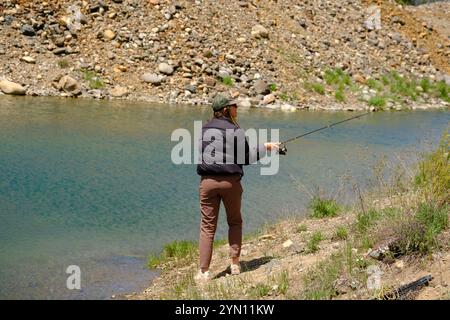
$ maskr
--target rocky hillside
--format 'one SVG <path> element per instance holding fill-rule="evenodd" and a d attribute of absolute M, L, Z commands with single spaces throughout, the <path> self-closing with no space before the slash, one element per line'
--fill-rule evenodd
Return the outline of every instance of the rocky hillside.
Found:
<path fill-rule="evenodd" d="M 253 0 L 249 1 L 224 0 L 120 0 L 48 1 L 4 0 L 0 6 L 0 81 L 0 92 L 34 95 L 77 96 L 100 98 L 121 98 L 159 102 L 204 104 L 220 91 L 241 98 L 242 106 L 262 106 L 292 110 L 299 108 L 338 109 L 428 107 L 449 105 L 450 42 L 444 31 L 450 29 L 450 3 L 428 5 L 424 21 L 422 11 L 417 12 L 392 1 L 370 1 L 352 0 L 330 1 Z M 435 26 L 429 12 L 441 15 Z"/>

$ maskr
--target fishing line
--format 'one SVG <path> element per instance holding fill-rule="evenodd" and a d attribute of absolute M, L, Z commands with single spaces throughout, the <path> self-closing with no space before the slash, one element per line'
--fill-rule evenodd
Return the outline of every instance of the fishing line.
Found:
<path fill-rule="evenodd" d="M 360 118 L 369 114 L 373 112 L 370 111 L 365 113 L 349 118 L 330 124 L 322 127 L 302 134 L 297 136 L 293 137 L 281 142 L 280 145 L 278 153 L 281 155 L 285 155 L 287 152 L 286 144 L 293 141 L 301 138 L 314 133 L 330 128 L 339 124 L 345 123 L 345 122 Z"/>

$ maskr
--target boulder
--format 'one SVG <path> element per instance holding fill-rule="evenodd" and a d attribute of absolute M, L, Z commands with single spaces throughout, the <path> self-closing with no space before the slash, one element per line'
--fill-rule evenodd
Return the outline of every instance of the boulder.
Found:
<path fill-rule="evenodd" d="M 21 85 L 7 80 L 3 80 L 1 81 L 0 82 L 0 89 L 3 93 L 7 94 L 16 95 L 25 95 L 26 91 L 26 89 Z"/>
<path fill-rule="evenodd" d="M 261 103 L 264 105 L 270 104 L 274 102 L 275 102 L 276 98 L 274 94 L 267 94 L 269 95 L 265 95 Z"/>
<path fill-rule="evenodd" d="M 263 94 L 261 95 L 269 94 L 270 92 L 270 90 L 268 84 L 263 80 L 260 79 L 256 81 L 254 85 L 254 89 L 257 94 Z"/>
<path fill-rule="evenodd" d="M 73 96 L 75 96 L 81 94 L 81 89 L 79 84 L 77 80 L 67 75 L 62 77 L 61 78 L 58 83 L 59 88 L 65 92 Z"/>

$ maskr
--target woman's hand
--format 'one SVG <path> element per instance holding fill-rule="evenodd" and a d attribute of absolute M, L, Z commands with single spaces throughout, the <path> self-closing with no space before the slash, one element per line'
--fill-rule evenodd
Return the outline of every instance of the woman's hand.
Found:
<path fill-rule="evenodd" d="M 279 142 L 266 142 L 268 143 L 264 143 L 265 148 L 268 150 L 278 150 L 281 143 Z"/>

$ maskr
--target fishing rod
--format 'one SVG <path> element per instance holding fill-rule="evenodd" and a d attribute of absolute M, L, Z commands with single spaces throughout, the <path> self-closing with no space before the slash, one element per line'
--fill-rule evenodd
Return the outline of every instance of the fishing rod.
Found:
<path fill-rule="evenodd" d="M 349 118 L 345 119 L 341 121 L 330 124 L 314 130 L 305 133 L 291 138 L 281 142 L 280 147 L 278 153 L 281 155 L 285 155 L 287 152 L 286 144 L 289 142 L 293 141 L 306 136 L 332 127 L 345 122 L 360 118 L 367 115 L 371 113 L 371 111 Z"/>

